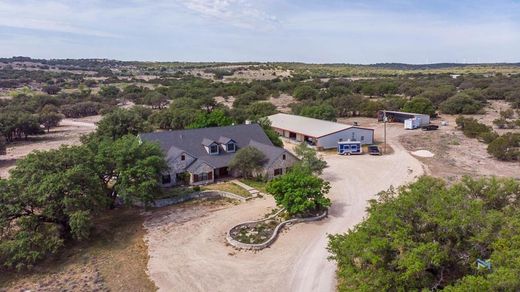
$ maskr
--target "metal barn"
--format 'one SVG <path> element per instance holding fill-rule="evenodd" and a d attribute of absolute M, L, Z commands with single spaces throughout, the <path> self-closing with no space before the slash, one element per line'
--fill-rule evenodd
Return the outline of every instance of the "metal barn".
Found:
<path fill-rule="evenodd" d="M 429 125 L 430 121 L 430 116 L 426 114 L 421 114 L 404 112 L 394 111 L 386 111 L 382 110 L 378 112 L 378 121 L 383 121 L 386 112 L 387 121 L 390 122 L 399 122 L 404 124 L 405 120 L 412 119 L 416 119 L 420 120 L 419 127 L 421 127 Z"/>
<path fill-rule="evenodd" d="M 347 141 L 359 141 L 362 145 L 367 144 L 373 144 L 374 140 L 374 129 L 367 128 L 328 121 L 288 114 L 279 113 L 268 117 L 271 123 L 272 128 L 281 136 L 297 142 L 306 142 L 310 145 L 316 146 L 319 149 L 332 149 L 337 147 L 338 142 Z"/>

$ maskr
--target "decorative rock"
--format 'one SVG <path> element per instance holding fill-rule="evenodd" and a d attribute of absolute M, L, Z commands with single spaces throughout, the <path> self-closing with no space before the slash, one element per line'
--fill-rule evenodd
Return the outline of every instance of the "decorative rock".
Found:
<path fill-rule="evenodd" d="M 283 226 L 296 223 L 303 222 L 315 221 L 320 220 L 327 216 L 328 212 L 324 210 L 323 214 L 319 215 L 315 217 L 299 218 L 290 219 L 282 222 L 277 225 L 271 237 L 262 243 L 257 244 L 243 243 L 236 240 L 231 236 L 231 231 L 236 228 L 240 228 L 241 229 L 250 224 L 254 224 L 264 222 L 270 220 L 274 218 L 281 213 L 285 209 L 282 209 L 273 215 L 261 220 L 244 222 L 236 225 L 229 229 L 226 235 L 226 239 L 228 243 L 236 248 L 241 249 L 257 250 L 261 250 L 271 245 L 276 239 L 278 234 Z"/>

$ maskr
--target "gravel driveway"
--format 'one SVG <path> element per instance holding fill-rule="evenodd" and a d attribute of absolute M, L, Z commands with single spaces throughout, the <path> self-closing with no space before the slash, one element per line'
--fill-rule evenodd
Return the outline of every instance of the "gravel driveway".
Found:
<path fill-rule="evenodd" d="M 216 207 L 206 206 L 175 207 L 152 214 L 145 225 L 148 230 L 147 241 L 149 245 L 150 260 L 148 266 L 150 276 L 161 291 L 333 291 L 335 287 L 335 263 L 328 261 L 327 242 L 327 234 L 345 232 L 363 219 L 368 200 L 374 198 L 377 192 L 388 189 L 391 185 L 397 186 L 410 182 L 423 173 L 423 168 L 420 162 L 410 155 L 397 141 L 397 136 L 402 133 L 401 128 L 394 127 L 389 129 L 389 141 L 395 153 L 387 156 L 372 156 L 366 155 L 345 157 L 332 154 L 324 156 L 329 165 L 322 176 L 331 182 L 332 187 L 329 195 L 332 200 L 332 206 L 328 218 L 318 222 L 293 225 L 284 231 L 270 248 L 258 252 L 246 251 L 237 251 L 225 244 L 225 232 L 232 226 L 243 221 L 260 218 L 275 206 L 272 197 L 257 199 L 235 206 Z"/>

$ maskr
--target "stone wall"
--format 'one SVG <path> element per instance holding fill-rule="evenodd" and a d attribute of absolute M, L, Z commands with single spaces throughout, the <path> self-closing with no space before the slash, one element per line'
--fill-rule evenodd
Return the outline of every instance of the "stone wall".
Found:
<path fill-rule="evenodd" d="M 179 204 L 188 201 L 197 199 L 214 198 L 226 198 L 236 200 L 243 202 L 247 201 L 250 198 L 245 198 L 241 196 L 231 193 L 223 191 L 215 190 L 207 190 L 205 191 L 195 192 L 180 196 L 176 197 L 155 200 L 152 206 L 157 208 L 172 205 Z M 141 207 L 145 206 L 140 202 L 133 204 L 136 206 Z"/>
<path fill-rule="evenodd" d="M 266 248 L 272 244 L 276 239 L 280 231 L 284 226 L 301 222 L 307 222 L 320 220 L 326 217 L 329 212 L 325 211 L 321 214 L 315 217 L 300 218 L 296 218 L 284 221 L 277 225 L 271 237 L 264 242 L 257 244 L 253 244 L 243 243 L 236 240 L 231 236 L 231 231 L 236 228 L 240 228 L 241 226 L 255 224 L 270 220 L 274 218 L 284 210 L 284 208 L 273 215 L 267 218 L 261 220 L 255 221 L 250 221 L 238 224 L 229 229 L 226 235 L 226 239 L 228 243 L 236 248 L 240 249 L 259 250 Z"/>

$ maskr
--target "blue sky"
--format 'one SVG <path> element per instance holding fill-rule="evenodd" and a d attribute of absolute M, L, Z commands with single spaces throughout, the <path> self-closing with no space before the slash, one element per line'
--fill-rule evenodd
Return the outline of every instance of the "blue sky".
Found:
<path fill-rule="evenodd" d="M 0 56 L 7 57 L 17 55 L 45 58 L 107 58 L 124 60 L 173 61 L 295 61 L 315 63 L 369 63 L 392 62 L 415 63 L 460 62 L 520 62 L 520 1 L 469 1 L 465 0 L 439 1 L 433 0 L 423 1 L 387 0 L 376 1 L 304 0 L 139 0 L 121 1 L 81 0 L 77 1 L 57 0 L 0 0 Z"/>

